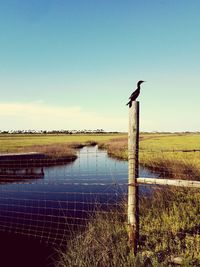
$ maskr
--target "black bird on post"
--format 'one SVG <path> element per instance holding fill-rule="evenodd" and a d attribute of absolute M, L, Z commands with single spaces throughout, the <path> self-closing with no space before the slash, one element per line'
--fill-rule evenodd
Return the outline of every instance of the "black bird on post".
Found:
<path fill-rule="evenodd" d="M 132 101 L 135 101 L 138 96 L 139 96 L 140 92 L 140 85 L 144 82 L 146 82 L 141 80 L 139 81 L 138 81 L 137 85 L 137 89 L 133 92 L 129 98 L 131 100 L 125 105 L 129 105 L 129 109 L 132 105 Z"/>

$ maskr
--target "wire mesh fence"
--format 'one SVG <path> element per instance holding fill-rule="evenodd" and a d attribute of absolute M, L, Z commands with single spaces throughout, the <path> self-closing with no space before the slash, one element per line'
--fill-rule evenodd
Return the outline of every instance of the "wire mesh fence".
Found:
<path fill-rule="evenodd" d="M 117 162 L 107 157 L 106 151 L 100 151 L 95 147 L 86 147 L 81 149 L 77 152 L 78 156 L 76 160 L 71 162 L 60 161 L 54 164 L 46 162 L 37 155 L 37 159 L 28 153 L 28 159 L 25 154 L 21 159 L 18 154 L 12 155 L 9 159 L 4 156 L 2 165 L 0 169 L 0 227 L 1 231 L 9 231 L 38 238 L 41 240 L 52 244 L 63 245 L 71 232 L 84 228 L 87 222 L 95 212 L 108 213 L 112 214 L 116 210 L 118 210 L 127 193 L 127 162 Z"/>
<path fill-rule="evenodd" d="M 127 219 L 128 168 L 128 161 L 120 161 L 110 158 L 105 150 L 99 150 L 97 146 L 88 146 L 77 150 L 77 157 L 71 160 L 49 161 L 39 154 L 26 154 L 21 158 L 15 155 L 9 158 L 4 155 L 1 160 L 0 167 L 0 231 L 11 232 L 33 237 L 52 245 L 64 246 L 67 240 L 72 233 L 83 230 L 96 213 L 107 214 L 111 217 L 116 213 L 121 214 L 125 224 Z M 139 250 L 148 255 L 152 253 L 161 260 L 170 256 L 187 256 L 192 258 L 194 264 L 200 262 L 199 256 L 200 242 L 200 189 L 191 189 L 179 187 L 157 185 L 153 184 L 138 184 L 139 212 Z M 175 178 L 191 180 L 199 180 L 198 166 L 200 159 L 199 151 L 194 150 L 187 153 L 182 151 L 140 150 L 141 161 L 139 176 L 151 178 Z"/>

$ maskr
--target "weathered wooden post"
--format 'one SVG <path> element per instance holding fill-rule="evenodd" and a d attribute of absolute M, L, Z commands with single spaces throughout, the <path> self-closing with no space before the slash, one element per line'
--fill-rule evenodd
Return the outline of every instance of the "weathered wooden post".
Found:
<path fill-rule="evenodd" d="M 128 183 L 128 215 L 129 235 L 129 239 L 130 245 L 133 250 L 135 255 L 137 254 L 137 248 L 139 236 L 139 212 L 138 193 L 138 189 L 137 182 L 139 167 L 138 155 L 139 145 L 139 102 L 133 100 L 132 105 L 129 109 L 129 121 L 128 144 L 128 164 L 129 168 Z"/>

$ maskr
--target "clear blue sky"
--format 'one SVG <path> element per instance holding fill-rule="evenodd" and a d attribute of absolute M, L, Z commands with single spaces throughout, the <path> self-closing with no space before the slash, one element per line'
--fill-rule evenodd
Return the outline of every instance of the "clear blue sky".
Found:
<path fill-rule="evenodd" d="M 141 94 L 139 98 L 141 107 L 141 130 L 148 131 L 200 131 L 200 0 L 194 0 L 94 0 L 0 0 L 0 129 L 91 129 L 102 128 L 106 130 L 127 130 L 128 109 L 125 105 L 129 96 L 134 89 L 138 80 L 143 79 L 148 82 L 143 85 Z"/>

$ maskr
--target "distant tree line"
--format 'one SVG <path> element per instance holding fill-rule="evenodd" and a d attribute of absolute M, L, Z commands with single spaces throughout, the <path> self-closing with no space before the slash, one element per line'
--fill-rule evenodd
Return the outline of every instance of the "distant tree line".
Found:
<path fill-rule="evenodd" d="M 64 134 L 68 135 L 75 134 L 111 134 L 124 133 L 126 132 L 110 131 L 106 131 L 102 129 L 89 130 L 85 129 L 83 130 L 0 130 L 0 134 L 42 134 L 40 135 L 49 134 L 55 135 Z M 185 134 L 200 134 L 200 131 L 188 132 L 190 131 L 178 132 L 172 132 L 154 131 L 150 132 L 142 131 L 141 134 L 178 134 L 176 135 Z"/>
<path fill-rule="evenodd" d="M 102 129 L 90 130 L 85 129 L 83 130 L 11 130 L 7 131 L 3 130 L 0 130 L 0 134 L 52 134 L 56 135 L 61 134 L 69 134 L 67 135 L 76 134 L 97 134 L 118 133 L 120 132 L 115 131 L 111 131 L 107 132 Z"/>

